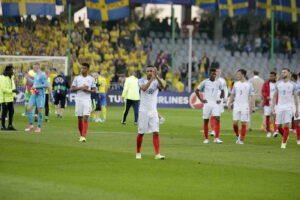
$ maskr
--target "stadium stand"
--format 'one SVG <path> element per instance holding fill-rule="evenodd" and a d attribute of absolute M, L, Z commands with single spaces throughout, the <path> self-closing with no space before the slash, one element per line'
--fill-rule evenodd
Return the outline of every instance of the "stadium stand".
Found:
<path fill-rule="evenodd" d="M 127 71 L 136 71 L 140 77 L 146 64 L 155 64 L 161 71 L 163 79 L 170 85 L 171 81 L 171 39 L 170 26 L 167 18 L 161 21 L 157 19 L 153 21 L 145 19 L 130 23 L 125 20 L 104 25 L 92 21 L 89 28 L 84 27 L 83 20 L 73 24 L 71 49 L 72 53 L 72 67 L 74 76 L 79 73 L 80 62 L 90 62 L 92 71 L 103 71 L 107 79 L 111 82 L 122 84 Z M 208 62 L 219 65 L 223 69 L 226 79 L 230 80 L 236 70 L 242 67 L 250 71 L 255 70 L 259 71 L 262 76 L 266 77 L 271 66 L 270 55 L 269 37 L 263 32 L 253 35 L 246 35 L 241 24 L 246 23 L 244 19 L 235 23 L 228 19 L 224 20 L 223 27 L 223 41 L 212 41 L 212 22 L 204 18 L 200 23 L 195 19 L 191 22 L 195 27 L 193 34 L 193 83 L 201 82 L 207 75 L 207 70 L 200 70 L 203 63 L 203 57 L 207 53 Z M 40 16 L 34 21 L 29 17 L 24 20 L 19 20 L 1 17 L 0 30 L 0 55 L 28 55 L 51 56 L 65 56 L 67 51 L 67 21 L 65 17 L 51 20 Z M 299 38 L 286 36 L 294 34 L 283 32 L 275 38 L 276 66 L 278 70 L 283 66 L 292 66 L 295 70 L 300 68 Z M 177 29 L 175 55 L 175 86 L 179 80 L 186 85 L 188 42 L 187 34 L 184 28 Z M 259 30 L 265 30 L 267 26 L 263 22 Z M 211 67 L 209 63 L 204 63 L 207 67 Z M 240 28 L 233 28 L 234 24 Z M 286 30 L 284 26 L 281 30 Z M 237 32 L 230 31 L 232 29 Z"/>

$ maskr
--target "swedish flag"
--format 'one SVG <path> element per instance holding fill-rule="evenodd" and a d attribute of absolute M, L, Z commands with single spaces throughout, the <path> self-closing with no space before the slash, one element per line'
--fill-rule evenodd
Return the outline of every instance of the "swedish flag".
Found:
<path fill-rule="evenodd" d="M 193 4 L 193 1 L 192 4 L 195 5 L 196 5 L 196 6 L 201 8 L 205 10 L 215 10 L 216 8 L 216 1 L 218 0 L 195 0 L 195 3 Z"/>
<path fill-rule="evenodd" d="M 300 23 L 300 0 L 282 0 L 282 19 L 286 21 L 295 22 L 296 22 Z"/>
<path fill-rule="evenodd" d="M 271 19 L 272 15 L 272 11 L 274 13 L 274 17 L 278 19 L 281 19 L 282 17 L 282 12 L 281 1 L 283 0 L 257 0 L 256 3 L 256 11 L 257 15 Z"/>
<path fill-rule="evenodd" d="M 86 0 L 86 5 L 88 14 L 88 18 L 92 20 L 108 21 L 113 20 L 117 20 L 123 18 L 128 17 L 130 13 L 129 4 L 129 0 Z"/>
<path fill-rule="evenodd" d="M 1 3 L 3 16 L 14 16 L 35 15 L 41 15 L 45 16 L 46 15 L 55 16 L 56 14 L 55 4 L 55 0 L 2 0 Z"/>
<path fill-rule="evenodd" d="M 67 5 L 67 0 L 56 0 L 56 4 L 59 5 Z"/>
<path fill-rule="evenodd" d="M 248 13 L 248 9 L 249 3 L 248 5 L 248 0 L 219 0 L 219 8 L 220 16 L 227 16 L 231 17 L 243 15 Z"/>

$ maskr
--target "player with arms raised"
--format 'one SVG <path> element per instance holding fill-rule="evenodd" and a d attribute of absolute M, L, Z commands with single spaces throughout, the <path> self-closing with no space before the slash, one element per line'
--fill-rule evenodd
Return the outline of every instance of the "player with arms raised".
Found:
<path fill-rule="evenodd" d="M 281 146 L 282 150 L 286 148 L 289 132 L 289 126 L 291 122 L 293 114 L 293 104 L 295 104 L 295 118 L 298 118 L 298 107 L 297 92 L 296 85 L 289 80 L 290 72 L 290 70 L 286 68 L 283 68 L 281 72 L 281 77 L 282 79 L 276 83 L 275 90 L 272 101 L 272 109 L 273 113 L 276 113 L 276 123 L 279 131 L 283 134 L 283 138 Z M 276 101 L 276 97 L 278 98 L 278 102 L 275 110 Z"/>
<path fill-rule="evenodd" d="M 216 69 L 211 69 L 210 71 L 210 75 L 209 79 L 202 81 L 198 87 L 195 92 L 197 96 L 204 105 L 203 111 L 204 127 L 204 134 L 205 140 L 202 142 L 206 144 L 209 143 L 208 134 L 208 128 L 209 118 L 212 116 L 214 119 L 214 127 L 215 135 L 214 143 L 220 144 L 223 142 L 219 139 L 220 127 L 220 108 L 219 104 L 221 103 L 221 100 L 224 96 L 224 92 L 222 84 L 219 80 L 216 80 Z M 203 92 L 204 96 L 202 97 L 199 92 Z M 221 90 L 221 94 L 219 95 L 218 96 L 219 90 Z"/>
<path fill-rule="evenodd" d="M 138 125 L 137 144 L 137 148 L 136 159 L 142 159 L 141 152 L 141 148 L 144 134 L 153 133 L 153 143 L 155 150 L 155 159 L 161 160 L 166 158 L 162 155 L 160 153 L 159 126 L 159 121 L 157 109 L 157 97 L 159 89 L 163 89 L 164 87 L 162 82 L 158 76 L 157 71 L 155 67 L 151 65 L 146 67 L 147 79 L 143 78 L 139 80 L 139 85 L 141 93 L 140 102 L 139 112 Z"/>
<path fill-rule="evenodd" d="M 246 125 L 248 121 L 249 123 L 250 117 L 250 108 L 253 113 L 255 110 L 255 102 L 254 89 L 251 83 L 246 80 L 246 77 L 247 71 L 243 69 L 241 69 L 237 71 L 236 76 L 238 80 L 238 81 L 234 83 L 231 93 L 229 105 L 229 109 L 233 108 L 233 128 L 235 132 L 236 136 L 236 144 L 244 144 L 244 140 L 246 133 Z M 240 120 L 242 125 L 241 132 L 239 135 L 239 130 L 238 123 Z M 234 106 L 233 104 L 234 101 Z"/>
<path fill-rule="evenodd" d="M 85 142 L 86 141 L 86 137 L 88 126 L 88 120 L 92 107 L 91 97 L 91 93 L 96 93 L 96 87 L 94 78 L 92 76 L 88 75 L 89 68 L 89 64 L 87 63 L 83 63 L 81 67 L 81 74 L 75 77 L 75 79 L 74 79 L 71 87 L 71 91 L 76 91 L 77 93 L 75 101 L 75 114 L 78 118 L 78 128 L 80 133 L 80 137 L 79 141 L 81 142 Z"/>

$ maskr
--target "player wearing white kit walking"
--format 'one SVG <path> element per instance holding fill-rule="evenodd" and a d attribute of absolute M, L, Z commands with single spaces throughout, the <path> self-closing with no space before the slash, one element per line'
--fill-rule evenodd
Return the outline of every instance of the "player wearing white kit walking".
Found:
<path fill-rule="evenodd" d="M 295 118 L 295 114 L 296 108 L 295 109 L 295 104 L 293 101 L 293 113 L 291 126 L 290 130 L 295 132 L 296 133 L 297 122 Z M 293 73 L 292 72 L 290 78 L 291 82 L 295 84 L 297 90 L 297 82 L 298 78 L 297 74 Z"/>
<path fill-rule="evenodd" d="M 296 85 L 297 87 L 298 103 L 298 117 L 295 117 L 296 123 L 296 128 L 297 140 L 297 144 L 300 145 L 300 112 L 299 114 L 300 110 L 300 73 L 298 73 L 298 77 Z"/>
<path fill-rule="evenodd" d="M 281 146 L 282 150 L 286 148 L 289 132 L 289 126 L 291 122 L 293 114 L 293 99 L 294 101 L 295 106 L 296 110 L 295 113 L 295 117 L 298 118 L 298 102 L 297 98 L 296 85 L 289 80 L 290 70 L 286 68 L 283 68 L 281 72 L 281 76 L 282 80 L 278 81 L 275 88 L 276 90 L 273 96 L 272 105 L 272 110 L 274 114 L 276 111 L 276 123 L 280 132 L 283 133 L 283 138 Z M 276 101 L 276 97 L 278 97 L 278 102 L 275 110 Z"/>
<path fill-rule="evenodd" d="M 264 99 L 263 101 L 264 109 L 264 114 L 266 123 L 266 129 L 267 133 L 266 137 L 272 137 L 272 135 L 270 127 L 271 121 L 274 126 L 274 130 L 273 137 L 277 137 L 278 135 L 278 134 L 275 122 L 274 123 L 276 115 L 272 114 L 272 107 L 271 109 L 272 101 L 273 97 L 276 90 L 275 91 L 276 81 L 276 72 L 270 72 L 269 76 L 269 80 L 264 83 L 262 89 L 261 93 Z"/>
<path fill-rule="evenodd" d="M 157 109 L 157 97 L 159 90 L 164 88 L 162 82 L 158 76 L 157 71 L 155 67 L 149 64 L 146 69 L 147 79 L 143 78 L 139 80 L 140 94 L 140 102 L 138 122 L 138 132 L 136 141 L 137 143 L 137 148 L 136 159 L 141 159 L 141 148 L 144 134 L 153 133 L 153 143 L 155 150 L 155 159 L 160 159 L 160 160 L 165 158 L 165 156 L 161 155 L 160 152 L 159 129 L 159 121 Z"/>
<path fill-rule="evenodd" d="M 224 105 L 226 104 L 228 95 L 228 91 L 227 84 L 225 79 L 221 77 L 222 70 L 220 68 L 216 68 L 216 80 L 217 80 L 222 83 L 221 84 L 224 91 L 224 98 L 222 98 L 220 104 L 219 103 L 220 110 L 221 115 L 224 111 Z M 215 136 L 215 119 L 214 117 L 210 117 L 211 133 L 210 135 L 213 136 Z M 221 94 L 221 90 L 218 90 L 218 96 L 222 95 Z"/>
<path fill-rule="evenodd" d="M 75 101 L 75 114 L 78 118 L 78 128 L 80 133 L 80 137 L 79 141 L 81 142 L 85 142 L 86 141 L 86 137 L 88 126 L 88 119 L 92 108 L 91 97 L 91 93 L 96 93 L 96 87 L 94 78 L 92 76 L 88 75 L 89 68 L 89 64 L 87 63 L 83 63 L 81 69 L 81 75 L 76 76 L 72 84 L 71 91 L 76 91 L 77 93 Z"/>
<path fill-rule="evenodd" d="M 250 120 L 250 109 L 252 113 L 253 112 L 255 111 L 255 95 L 253 87 L 251 83 L 246 80 L 246 77 L 247 71 L 243 69 L 241 69 L 237 71 L 236 76 L 238 80 L 238 81 L 234 83 L 230 98 L 229 107 L 229 109 L 231 109 L 233 105 L 233 128 L 236 134 L 236 144 L 244 144 L 244 140 L 246 133 L 246 125 Z M 242 126 L 240 135 L 239 133 L 238 122 L 241 121 Z"/>
<path fill-rule="evenodd" d="M 204 104 L 203 110 L 204 128 L 204 136 L 205 138 L 203 142 L 205 144 L 209 143 L 208 134 L 208 128 L 209 118 L 212 116 L 215 120 L 214 128 L 215 132 L 215 136 L 214 143 L 220 144 L 223 142 L 219 139 L 220 127 L 220 108 L 219 104 L 221 103 L 221 98 L 225 97 L 224 96 L 224 91 L 222 85 L 220 81 L 216 80 L 216 69 L 211 69 L 210 71 L 210 75 L 209 79 L 207 79 L 201 82 L 195 92 L 200 101 Z M 200 92 L 203 92 L 203 98 L 200 94 Z M 219 90 L 221 90 L 221 94 L 219 95 L 218 96 Z"/>

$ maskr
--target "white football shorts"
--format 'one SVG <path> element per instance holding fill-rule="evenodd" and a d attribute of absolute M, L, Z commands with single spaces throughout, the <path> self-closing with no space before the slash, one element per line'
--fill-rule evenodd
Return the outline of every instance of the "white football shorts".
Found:
<path fill-rule="evenodd" d="M 212 116 L 220 116 L 220 105 L 218 104 L 213 104 L 205 103 L 203 109 L 203 119 L 208 119 Z"/>
<path fill-rule="evenodd" d="M 264 116 L 271 116 L 272 112 L 272 110 L 271 106 L 264 106 Z"/>
<path fill-rule="evenodd" d="M 288 109 L 284 110 L 280 109 L 281 110 L 277 110 L 276 113 L 276 124 L 284 124 L 291 123 L 293 115 L 293 113 L 292 109 Z"/>
<path fill-rule="evenodd" d="M 92 109 L 91 100 L 83 100 L 77 99 L 75 102 L 75 116 L 89 116 Z"/>
<path fill-rule="evenodd" d="M 222 101 L 219 105 L 218 103 L 219 107 L 220 113 L 224 113 L 225 109 L 224 111 L 224 106 L 225 106 L 223 102 L 223 99 Z"/>
<path fill-rule="evenodd" d="M 158 112 L 156 111 L 151 112 L 147 111 L 139 111 L 138 122 L 138 133 L 141 134 L 153 133 L 154 132 L 159 132 L 159 121 Z"/>
<path fill-rule="evenodd" d="M 237 110 L 233 109 L 233 119 L 234 121 L 249 122 L 250 120 L 250 114 L 249 110 Z"/>

